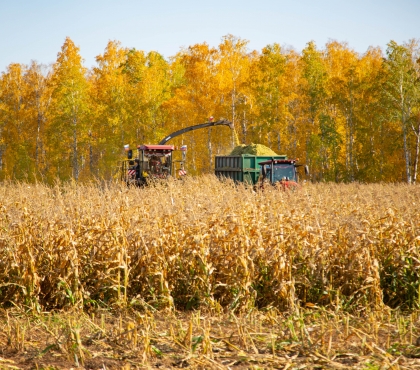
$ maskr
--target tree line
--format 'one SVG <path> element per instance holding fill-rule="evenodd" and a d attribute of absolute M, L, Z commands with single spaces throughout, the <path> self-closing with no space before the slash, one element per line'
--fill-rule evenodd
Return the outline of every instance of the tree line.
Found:
<path fill-rule="evenodd" d="M 362 182 L 394 181 L 417 182 L 420 142 L 420 49 L 417 39 L 401 44 L 390 40 L 385 51 L 371 47 L 362 55 L 345 44 L 333 40 L 320 49 L 314 42 L 309 42 L 301 52 L 275 44 L 266 46 L 260 51 L 248 51 L 248 41 L 227 34 L 217 47 L 210 47 L 207 43 L 197 44 L 181 50 L 168 60 L 158 53 L 125 48 L 118 41 L 109 41 L 103 54 L 96 56 L 96 66 L 90 69 L 84 67 L 80 50 L 70 38 L 66 38 L 54 64 L 47 66 L 33 62 L 29 65 L 12 63 L 0 75 L 0 179 L 37 180 L 49 182 L 72 179 L 83 181 L 95 178 L 112 178 L 118 175 L 118 161 L 124 157 L 124 144 L 156 144 L 165 136 L 178 129 L 207 121 L 208 117 L 225 118 L 233 122 L 240 141 L 247 144 L 260 143 L 309 165 L 313 181 Z M 186 144 L 188 148 L 187 170 L 192 174 L 213 172 L 214 156 L 229 154 L 234 144 L 233 134 L 224 126 L 195 131 L 173 139 L 170 144 L 179 145 Z"/>

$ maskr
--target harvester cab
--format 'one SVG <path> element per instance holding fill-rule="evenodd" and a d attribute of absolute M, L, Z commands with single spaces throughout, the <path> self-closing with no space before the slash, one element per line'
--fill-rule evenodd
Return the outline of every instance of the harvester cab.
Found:
<path fill-rule="evenodd" d="M 137 148 L 137 154 L 136 158 L 132 158 L 132 151 L 128 149 L 127 156 L 127 160 L 123 161 L 121 174 L 122 178 L 128 185 L 144 185 L 149 181 L 163 179 L 173 176 L 175 168 L 175 164 L 173 160 L 173 153 L 176 149 L 176 147 L 171 145 L 139 145 Z M 179 164 L 179 169 L 184 168 L 183 162 L 178 160 Z"/>
<path fill-rule="evenodd" d="M 296 168 L 303 166 L 302 164 L 298 164 L 298 159 L 273 159 L 265 161 L 259 163 L 261 169 L 262 181 L 262 185 L 264 182 L 268 182 L 273 185 L 278 185 L 284 188 L 294 188 L 298 187 L 299 179 L 299 174 Z M 306 176 L 309 172 L 308 166 L 304 166 Z"/>

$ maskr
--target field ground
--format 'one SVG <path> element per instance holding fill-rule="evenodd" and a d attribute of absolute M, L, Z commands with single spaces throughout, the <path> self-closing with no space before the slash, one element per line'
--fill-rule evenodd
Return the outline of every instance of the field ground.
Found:
<path fill-rule="evenodd" d="M 80 185 L 0 184 L 0 369 L 139 369 L 143 368 L 242 369 L 420 369 L 420 187 L 397 184 L 306 184 L 298 191 L 288 192 L 272 189 L 257 192 L 228 182 L 222 183 L 211 175 L 140 189 L 130 189 L 110 184 Z"/>
<path fill-rule="evenodd" d="M 162 312 L 100 312 L 92 313 L 68 312 L 37 314 L 20 314 L 15 310 L 3 311 L 1 315 L 0 369 L 141 369 L 145 368 L 246 369 L 411 369 L 420 368 L 420 348 L 415 345 L 420 329 L 418 311 L 405 316 L 390 312 L 371 313 L 366 317 L 339 314 L 321 309 L 303 309 L 292 315 L 269 310 L 257 310 L 239 315 L 197 311 L 188 313 Z"/>

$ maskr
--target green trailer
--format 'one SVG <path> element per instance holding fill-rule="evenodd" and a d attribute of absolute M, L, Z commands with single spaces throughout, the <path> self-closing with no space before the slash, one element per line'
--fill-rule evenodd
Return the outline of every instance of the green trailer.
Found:
<path fill-rule="evenodd" d="M 273 160 L 287 160 L 287 155 L 265 156 L 260 156 L 245 154 L 234 156 L 215 156 L 215 174 L 219 177 L 225 177 L 233 180 L 236 182 L 244 182 L 254 186 L 258 181 L 262 173 L 261 165 L 258 163 Z"/>

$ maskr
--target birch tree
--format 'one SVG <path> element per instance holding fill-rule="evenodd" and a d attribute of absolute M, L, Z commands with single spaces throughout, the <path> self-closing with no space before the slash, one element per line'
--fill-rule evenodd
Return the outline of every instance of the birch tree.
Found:
<path fill-rule="evenodd" d="M 402 144 L 405 164 L 405 181 L 410 184 L 413 180 L 413 173 L 410 142 L 410 120 L 412 119 L 413 111 L 418 105 L 420 100 L 418 75 L 415 66 L 412 49 L 407 45 L 398 45 L 395 41 L 391 41 L 388 45 L 386 52 L 387 56 L 385 63 L 385 68 L 387 72 L 387 81 L 385 85 L 385 89 L 389 102 L 389 106 L 391 109 L 391 118 L 398 121 L 401 129 L 403 145 Z"/>
<path fill-rule="evenodd" d="M 68 178 L 69 174 L 76 182 L 79 178 L 80 172 L 80 166 L 84 159 L 81 146 L 86 137 L 86 121 L 89 105 L 88 83 L 86 79 L 86 69 L 82 64 L 82 59 L 79 53 L 79 49 L 68 36 L 58 54 L 57 60 L 53 67 L 53 71 L 51 83 L 52 91 L 51 117 L 52 121 L 49 130 L 50 137 L 54 143 L 52 148 L 50 148 L 50 153 L 54 156 L 57 175 L 61 178 Z M 71 171 L 67 170 L 71 166 Z"/>

